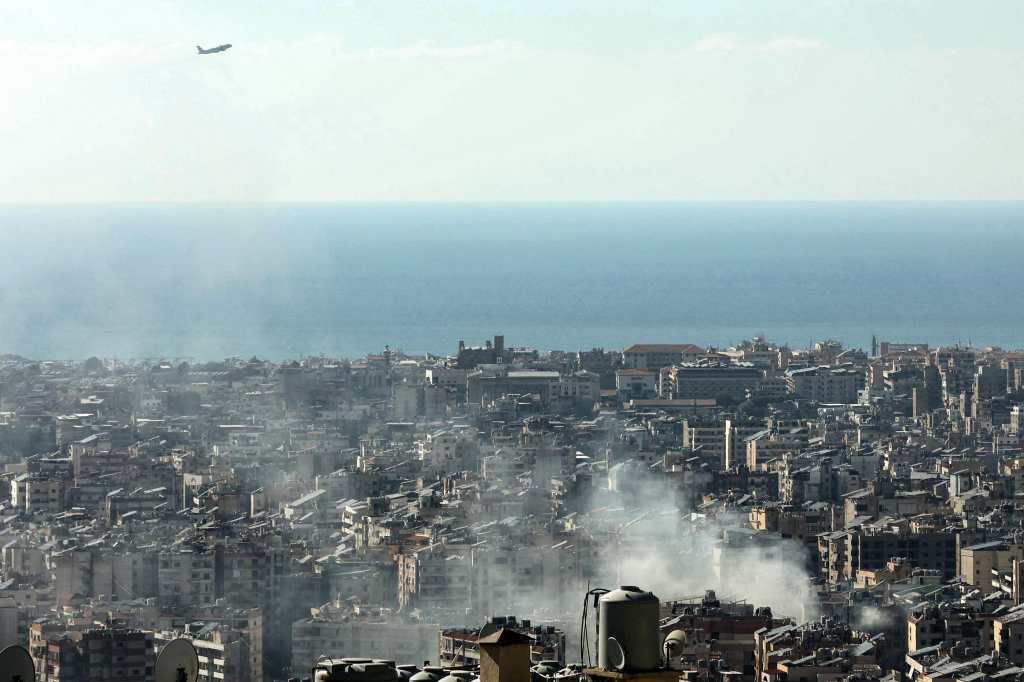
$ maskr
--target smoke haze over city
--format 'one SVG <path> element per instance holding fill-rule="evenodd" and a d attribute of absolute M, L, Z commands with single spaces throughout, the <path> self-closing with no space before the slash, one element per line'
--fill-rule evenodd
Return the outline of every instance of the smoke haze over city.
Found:
<path fill-rule="evenodd" d="M 1023 3 L 1017 1 L 593 0 L 381 0 L 55 1 L 0 6 L 0 682 L 1018 682 L 1024 678 L 1024 364 L 1024 183 Z"/>

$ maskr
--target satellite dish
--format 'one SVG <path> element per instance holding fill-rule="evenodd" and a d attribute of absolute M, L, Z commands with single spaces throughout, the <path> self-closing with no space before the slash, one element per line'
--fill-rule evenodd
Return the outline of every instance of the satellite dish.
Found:
<path fill-rule="evenodd" d="M 665 667 L 670 668 L 671 658 L 679 652 L 685 645 L 688 639 L 686 632 L 677 628 L 668 635 L 663 643 L 662 647 L 665 658 Z"/>
<path fill-rule="evenodd" d="M 199 664 L 197 652 L 189 639 L 179 638 L 172 641 L 161 650 L 155 665 L 155 682 L 197 682 L 199 671 Z"/>
<path fill-rule="evenodd" d="M 13 645 L 5 648 L 0 653 L 0 682 L 34 682 L 35 678 L 34 664 L 28 651 L 21 646 Z"/>

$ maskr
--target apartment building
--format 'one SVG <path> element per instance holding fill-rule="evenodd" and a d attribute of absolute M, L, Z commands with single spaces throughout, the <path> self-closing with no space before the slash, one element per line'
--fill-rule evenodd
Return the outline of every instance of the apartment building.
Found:
<path fill-rule="evenodd" d="M 24 473 L 11 479 L 11 495 L 10 500 L 12 507 L 20 511 L 31 514 L 39 513 L 54 514 L 61 512 L 64 507 L 64 496 L 65 484 L 64 479 L 58 476 L 34 473 Z"/>
<path fill-rule="evenodd" d="M 161 604 L 191 604 L 201 606 L 208 606 L 214 603 L 216 596 L 216 584 L 215 555 L 213 551 L 195 547 L 182 547 L 161 552 L 159 556 L 159 596 Z"/>
<path fill-rule="evenodd" d="M 291 664 L 294 671 L 308 670 L 320 655 L 341 651 L 354 651 L 365 657 L 419 662 L 436 658 L 438 646 L 438 627 L 436 623 L 424 622 L 397 615 L 385 610 L 333 602 L 311 610 L 311 616 L 295 621 L 292 626 L 292 647 Z"/>
<path fill-rule="evenodd" d="M 182 638 L 189 640 L 195 648 L 199 664 L 197 682 L 245 682 L 263 680 L 263 664 L 260 644 L 262 637 L 259 622 L 253 630 L 247 627 L 236 629 L 224 623 L 199 621 L 187 624 L 183 631 L 170 631 L 155 633 L 156 652 L 175 639 Z"/>
<path fill-rule="evenodd" d="M 153 633 L 125 628 L 91 628 L 78 632 L 49 628 L 46 623 L 33 623 L 30 629 L 29 651 L 36 669 L 38 682 L 152 682 L 154 678 L 155 655 Z"/>
<path fill-rule="evenodd" d="M 689 417 L 682 420 L 682 447 L 700 452 L 702 456 L 709 457 L 718 462 L 721 468 L 728 469 L 745 461 L 746 439 L 764 430 L 764 423 L 750 423 L 730 418 L 698 417 Z"/>
<path fill-rule="evenodd" d="M 744 442 L 746 451 L 746 465 L 752 471 L 763 469 L 770 462 L 781 460 L 784 455 L 801 451 L 807 447 L 809 440 L 809 434 L 805 428 L 783 428 L 765 428 L 747 437 Z"/>
<path fill-rule="evenodd" d="M 998 586 L 992 579 L 992 571 L 1001 572 L 1011 570 L 1014 561 L 1024 562 L 1024 545 L 1002 540 L 996 540 L 970 545 L 959 550 L 959 578 L 965 583 L 975 587 L 985 594 L 990 594 L 998 591 Z"/>
<path fill-rule="evenodd" d="M 157 556 L 154 551 L 123 547 L 114 552 L 110 547 L 98 545 L 86 548 L 72 548 L 54 553 L 50 559 L 55 597 L 58 604 L 71 603 L 75 598 L 105 595 L 114 600 L 127 600 L 135 598 L 156 596 L 158 591 Z"/>
<path fill-rule="evenodd" d="M 412 549 L 398 555 L 399 606 L 405 608 L 417 607 L 442 611 L 465 606 L 467 595 L 471 595 L 473 576 L 471 550 L 469 546 L 435 544 L 419 549 Z"/>
<path fill-rule="evenodd" d="M 635 399 L 652 399 L 659 395 L 659 371 L 645 368 L 637 368 L 635 369 L 620 369 L 615 372 L 615 385 L 617 397 L 620 402 L 625 402 Z"/>
<path fill-rule="evenodd" d="M 667 372 L 667 386 L 662 386 L 663 394 L 667 388 L 669 395 L 665 396 L 677 399 L 692 399 L 728 397 L 737 402 L 742 400 L 750 393 L 757 392 L 765 371 L 749 365 L 732 365 L 721 362 L 698 363 L 673 365 Z"/>
<path fill-rule="evenodd" d="M 786 374 L 789 390 L 799 398 L 825 403 L 835 403 L 852 404 L 857 402 L 859 391 L 864 387 L 864 373 L 854 368 L 820 366 L 789 370 Z"/>

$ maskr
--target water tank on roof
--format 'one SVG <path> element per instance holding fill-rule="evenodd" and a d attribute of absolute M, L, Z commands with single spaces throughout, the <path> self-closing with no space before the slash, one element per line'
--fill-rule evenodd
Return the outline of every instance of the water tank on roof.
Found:
<path fill-rule="evenodd" d="M 400 678 L 404 680 L 409 680 L 413 676 L 419 672 L 419 668 L 415 665 L 403 664 L 396 667 L 397 672 Z"/>
<path fill-rule="evenodd" d="M 604 594 L 599 601 L 599 626 L 598 667 L 605 670 L 636 672 L 655 670 L 661 666 L 661 639 L 659 625 L 659 601 L 656 596 L 635 586 L 624 586 Z"/>
<path fill-rule="evenodd" d="M 426 670 L 421 670 L 414 674 L 409 678 L 410 682 L 437 682 L 441 676 Z"/>

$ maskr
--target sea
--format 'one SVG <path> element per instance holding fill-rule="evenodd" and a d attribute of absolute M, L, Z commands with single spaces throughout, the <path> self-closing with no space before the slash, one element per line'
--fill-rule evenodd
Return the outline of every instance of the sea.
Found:
<path fill-rule="evenodd" d="M 460 338 L 475 346 L 500 333 L 509 345 L 555 350 L 621 348 L 634 343 L 690 343 L 723 347 L 755 335 L 798 348 L 828 338 L 868 350 L 872 339 L 912 343 L 994 345 L 1009 349 L 1024 348 L 1024 203 L 808 203 L 114 204 L 0 206 L 0 351 L 36 359 L 131 358 L 187 358 L 203 360 L 256 356 L 276 361 L 307 356 L 356 357 L 388 347 L 410 353 L 454 354 Z"/>

